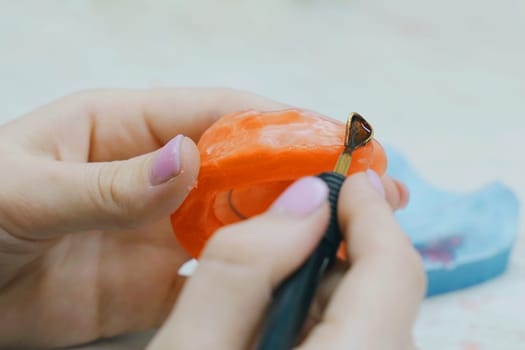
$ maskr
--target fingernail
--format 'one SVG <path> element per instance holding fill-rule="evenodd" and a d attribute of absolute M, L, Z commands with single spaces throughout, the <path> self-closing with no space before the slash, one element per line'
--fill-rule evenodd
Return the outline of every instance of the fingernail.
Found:
<path fill-rule="evenodd" d="M 370 169 L 369 168 L 366 172 L 373 186 L 376 188 L 383 198 L 385 198 L 385 190 L 383 186 L 380 178 L 376 172 Z"/>
<path fill-rule="evenodd" d="M 297 181 L 287 188 L 273 204 L 270 211 L 286 214 L 290 214 L 299 217 L 303 217 L 311 214 L 321 207 L 328 197 L 329 191 L 328 187 L 321 179 L 314 177 L 306 177 Z"/>
<path fill-rule="evenodd" d="M 164 183 L 176 176 L 181 172 L 181 147 L 184 137 L 183 135 L 178 135 L 161 148 L 153 162 L 150 174 L 150 181 L 152 185 L 159 185 Z"/>
<path fill-rule="evenodd" d="M 409 202 L 410 198 L 410 192 L 407 186 L 403 183 L 398 181 L 394 181 L 395 184 L 400 194 L 400 208 L 406 208 Z"/>

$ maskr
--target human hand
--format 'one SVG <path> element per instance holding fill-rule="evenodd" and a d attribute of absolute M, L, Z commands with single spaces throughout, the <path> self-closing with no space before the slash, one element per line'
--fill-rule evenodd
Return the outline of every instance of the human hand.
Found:
<path fill-rule="evenodd" d="M 162 321 L 171 308 L 181 286 L 182 279 L 177 278 L 177 269 L 188 258 L 173 237 L 168 217 L 182 202 L 196 180 L 199 167 L 199 154 L 194 143 L 211 123 L 222 115 L 247 108 L 268 109 L 284 108 L 281 104 L 246 93 L 225 89 L 156 89 L 143 91 L 121 90 L 95 90 L 72 95 L 37 110 L 0 128 L 0 158 L 3 162 L 0 183 L 0 345 L 21 345 L 60 346 L 80 343 L 107 336 L 153 327 Z M 173 167 L 178 155 L 180 168 Z M 183 133 L 185 138 L 172 138 Z M 166 144 L 162 151 L 156 150 Z"/>
<path fill-rule="evenodd" d="M 199 155 L 194 143 L 211 123 L 224 114 L 250 108 L 263 110 L 282 109 L 284 105 L 242 92 L 224 89 L 157 89 L 144 91 L 126 90 L 98 90 L 72 95 L 37 110 L 0 128 L 0 158 L 3 162 L 0 177 L 0 346 L 65 346 L 158 326 L 166 318 L 185 280 L 177 276 L 177 270 L 188 257 L 173 237 L 168 217 L 180 205 L 196 180 L 199 167 Z M 401 185 L 386 177 L 384 181 L 393 208 L 406 204 L 407 193 Z"/>
<path fill-rule="evenodd" d="M 149 346 L 148 350 L 181 349 L 248 349 L 254 345 L 263 315 L 271 299 L 272 292 L 282 280 L 300 266 L 322 237 L 329 221 L 328 188 L 321 180 L 312 177 L 302 179 L 292 185 L 273 205 L 267 212 L 255 218 L 220 229 L 212 238 L 205 249 L 196 271 L 184 288 L 171 315 Z M 374 172 L 356 174 L 347 179 L 341 190 L 338 211 L 342 232 L 347 243 L 351 268 L 346 271 L 340 268 L 333 269 L 321 287 L 298 349 L 331 349 L 404 350 L 413 349 L 412 327 L 425 291 L 426 279 L 419 256 L 393 216 L 392 210 L 384 199 L 384 188 Z"/>

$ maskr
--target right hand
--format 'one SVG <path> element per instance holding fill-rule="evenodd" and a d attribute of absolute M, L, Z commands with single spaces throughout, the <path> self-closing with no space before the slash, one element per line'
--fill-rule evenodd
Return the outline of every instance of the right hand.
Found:
<path fill-rule="evenodd" d="M 220 229 L 212 238 L 205 249 L 197 269 L 184 288 L 171 315 L 150 345 L 148 350 L 175 349 L 246 349 L 252 346 L 273 291 L 283 279 L 300 266 L 321 239 L 329 221 L 328 189 L 322 180 L 310 177 L 298 181 L 285 191 L 267 212 L 257 217 Z M 333 268 L 320 289 L 317 302 L 311 313 L 300 349 L 330 349 L 405 350 L 413 348 L 412 329 L 426 286 L 426 278 L 420 257 L 394 217 L 391 206 L 385 199 L 385 190 L 376 174 L 370 172 L 353 175 L 347 179 L 341 190 L 338 208 L 339 219 L 348 250 L 351 269 Z"/>

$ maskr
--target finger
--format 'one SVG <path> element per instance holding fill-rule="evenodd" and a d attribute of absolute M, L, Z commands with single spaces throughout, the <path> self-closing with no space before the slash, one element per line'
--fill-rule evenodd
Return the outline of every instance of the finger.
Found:
<path fill-rule="evenodd" d="M 179 135 L 158 151 L 124 161 L 93 163 L 79 163 L 48 161 L 21 162 L 18 167 L 33 167 L 40 170 L 36 175 L 31 169 L 18 169 L 13 172 L 13 186 L 7 187 L 15 199 L 5 211 L 12 220 L 7 220 L 12 227 L 8 228 L 9 232 L 22 237 L 49 238 L 68 232 L 92 229 L 125 228 L 134 227 L 166 217 L 179 206 L 196 183 L 200 158 L 196 145 L 189 138 Z M 31 191 L 32 195 L 30 201 L 15 194 Z M 26 181 L 19 176 L 38 176 L 39 181 Z"/>
<path fill-rule="evenodd" d="M 305 338 L 312 328 L 320 322 L 325 309 L 335 290 L 347 272 L 349 265 L 348 261 L 338 260 L 334 266 L 329 270 L 320 285 L 311 308 L 309 312 L 308 319 L 302 332 L 302 338 Z M 385 193 L 385 198 L 394 211 L 406 207 L 409 199 L 409 192 L 406 186 L 401 182 L 388 176 L 383 176 L 381 180 Z"/>
<path fill-rule="evenodd" d="M 205 250 L 195 274 L 187 283 L 177 303 L 175 310 L 151 345 L 150 349 L 178 348 L 183 349 L 245 349 L 250 341 L 276 285 L 299 266 L 319 241 L 328 223 L 329 211 L 327 200 L 328 188 L 319 178 L 309 177 L 300 180 L 292 185 L 274 204 L 268 213 L 253 219 L 224 228 L 214 235 Z"/>
<path fill-rule="evenodd" d="M 408 205 L 410 198 L 410 191 L 408 187 L 402 182 L 394 179 L 394 182 L 397 187 L 400 194 L 400 208 L 404 208 Z"/>
<path fill-rule="evenodd" d="M 350 177 L 342 188 L 338 208 L 340 220 L 348 246 L 351 268 L 340 283 L 328 305 L 320 325 L 315 328 L 305 344 L 306 349 L 320 348 L 320 344 L 331 344 L 336 348 L 377 349 L 407 349 L 411 341 L 411 329 L 425 290 L 425 276 L 420 258 L 396 221 L 388 204 L 374 187 L 374 183 L 379 187 L 380 182 L 374 172 L 370 177 L 362 173 Z"/>
<path fill-rule="evenodd" d="M 262 110 L 283 109 L 286 105 L 243 91 L 221 88 L 161 88 L 142 90 L 110 89 L 91 90 L 71 95 L 45 106 L 14 122 L 11 126 L 24 128 L 28 125 L 39 132 L 32 136 L 33 151 L 40 153 L 45 152 L 56 159 L 98 162 L 129 158 L 153 151 L 166 143 L 177 134 L 183 134 L 197 142 L 200 136 L 215 120 L 226 114 L 247 109 L 258 109 Z M 49 139 L 52 134 L 54 139 Z"/>
<path fill-rule="evenodd" d="M 347 261 L 338 260 L 336 264 L 327 274 L 320 286 L 309 316 L 310 318 L 309 327 L 306 327 L 305 334 L 308 333 L 309 329 L 319 322 L 326 306 L 328 302 L 339 283 L 346 273 L 349 266 Z M 381 179 L 382 184 L 385 191 L 385 198 L 394 211 L 406 207 L 409 200 L 409 189 L 401 182 L 388 176 L 383 176 Z"/>
<path fill-rule="evenodd" d="M 344 260 L 336 260 L 335 264 L 326 272 L 320 284 L 316 293 L 304 325 L 299 338 L 301 340 L 297 343 L 302 343 L 314 327 L 321 322 L 324 312 L 335 290 L 347 272 L 349 265 L 348 261 Z"/>
<path fill-rule="evenodd" d="M 384 190 L 386 199 L 389 204 L 394 211 L 405 208 L 407 206 L 409 199 L 409 191 L 407 187 L 401 182 L 388 176 L 382 176 L 381 180 Z"/>

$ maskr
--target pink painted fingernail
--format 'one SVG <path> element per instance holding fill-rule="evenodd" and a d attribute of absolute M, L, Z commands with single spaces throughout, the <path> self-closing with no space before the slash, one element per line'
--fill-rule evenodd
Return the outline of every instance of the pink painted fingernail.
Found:
<path fill-rule="evenodd" d="M 327 185 L 320 179 L 316 177 L 306 177 L 297 181 L 287 188 L 273 204 L 270 211 L 302 217 L 311 214 L 321 207 L 327 200 L 329 192 Z"/>
<path fill-rule="evenodd" d="M 150 174 L 150 181 L 152 185 L 159 185 L 164 183 L 176 176 L 181 172 L 181 148 L 184 137 L 183 135 L 178 135 L 161 148 L 153 162 Z"/>
<path fill-rule="evenodd" d="M 376 172 L 370 169 L 366 171 L 366 172 L 371 182 L 375 188 L 376 188 L 383 198 L 385 198 L 385 190 L 383 186 L 380 178 Z"/>

